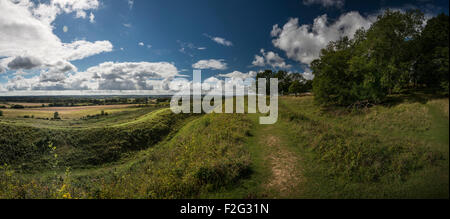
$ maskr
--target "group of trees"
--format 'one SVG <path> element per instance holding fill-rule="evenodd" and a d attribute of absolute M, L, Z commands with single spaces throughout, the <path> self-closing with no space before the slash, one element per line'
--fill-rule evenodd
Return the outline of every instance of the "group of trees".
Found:
<path fill-rule="evenodd" d="M 386 10 L 368 30 L 358 30 L 352 39 L 345 37 L 335 42 L 331 42 L 321 53 L 320 58 L 312 62 L 311 68 L 315 77 L 313 81 L 313 89 L 316 100 L 320 103 L 342 105 L 349 105 L 362 102 L 378 103 L 383 101 L 387 95 L 400 92 L 406 89 L 417 88 L 425 88 L 448 92 L 449 32 L 449 15 L 442 14 L 427 21 L 420 11 L 413 11 L 403 12 Z"/>
<path fill-rule="evenodd" d="M 53 96 L 42 96 L 38 97 L 32 96 L 25 96 L 21 97 L 0 97 L 0 103 L 9 103 L 13 102 L 24 103 L 46 103 L 41 105 L 41 107 L 69 107 L 83 105 L 103 105 L 126 104 L 146 104 L 158 98 L 157 100 L 162 100 L 163 98 L 159 97 L 137 96 Z M 23 106 L 17 104 L 10 107 L 17 109 L 26 108 Z"/>
<path fill-rule="evenodd" d="M 270 91 L 270 78 L 277 78 L 279 82 L 278 87 L 278 93 L 281 95 L 285 95 L 292 94 L 296 95 L 307 92 L 312 90 L 312 81 L 304 78 L 302 74 L 298 73 L 289 73 L 285 71 L 280 70 L 280 71 L 275 72 L 271 70 L 266 70 L 257 74 L 256 78 L 266 78 L 266 90 L 268 94 Z"/>

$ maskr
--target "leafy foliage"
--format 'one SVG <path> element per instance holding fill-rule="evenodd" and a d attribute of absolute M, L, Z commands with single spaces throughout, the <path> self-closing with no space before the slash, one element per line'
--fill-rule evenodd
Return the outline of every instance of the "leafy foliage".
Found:
<path fill-rule="evenodd" d="M 256 78 L 266 78 L 266 91 L 269 95 L 270 87 L 270 78 L 277 78 L 279 83 L 278 86 L 278 93 L 281 95 L 293 94 L 297 95 L 297 94 L 306 92 L 312 90 L 312 82 L 304 78 L 302 74 L 298 73 L 289 73 L 281 70 L 277 72 L 273 72 L 272 70 L 266 70 L 257 74 Z M 294 84 L 293 91 L 289 88 Z M 258 87 L 258 80 L 256 84 Z"/>
<path fill-rule="evenodd" d="M 368 30 L 358 30 L 352 40 L 346 37 L 331 43 L 321 52 L 320 59 L 313 61 L 311 67 L 315 76 L 313 84 L 317 102 L 324 104 L 346 105 L 359 104 L 363 102 L 378 103 L 384 101 L 387 95 L 401 92 L 402 89 L 423 84 L 436 89 L 442 89 L 440 84 L 443 80 L 443 88 L 448 81 L 448 16 L 442 15 L 430 20 L 423 32 L 424 15 L 419 11 L 412 11 L 404 12 L 386 10 Z M 427 69 L 425 73 L 419 69 Z"/>

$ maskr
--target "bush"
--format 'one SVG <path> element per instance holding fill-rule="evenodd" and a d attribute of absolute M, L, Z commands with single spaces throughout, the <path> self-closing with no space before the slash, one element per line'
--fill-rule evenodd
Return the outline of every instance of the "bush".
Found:
<path fill-rule="evenodd" d="M 11 108 L 14 109 L 23 109 L 26 108 L 22 105 L 12 105 Z"/>

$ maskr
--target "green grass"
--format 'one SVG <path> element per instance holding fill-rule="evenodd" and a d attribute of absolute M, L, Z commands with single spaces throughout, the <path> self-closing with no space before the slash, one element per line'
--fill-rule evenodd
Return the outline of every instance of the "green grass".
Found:
<path fill-rule="evenodd" d="M 85 120 L 71 119 L 60 121 L 33 120 L 4 118 L 0 121 L 0 161 L 10 165 L 0 170 L 0 198 L 105 198 L 448 198 L 449 166 L 449 128 L 448 99 L 404 99 L 388 105 L 356 110 L 341 108 L 323 108 L 314 104 L 314 97 L 280 97 L 279 121 L 273 125 L 259 125 L 259 114 L 237 114 L 175 115 L 166 108 L 150 107 L 118 112 L 108 116 Z M 288 164 L 298 177 L 290 179 L 289 190 L 285 191 L 276 186 L 269 186 L 273 180 L 282 175 L 273 172 L 274 158 L 281 152 L 293 155 L 295 161 Z M 278 139 L 271 143 L 266 142 L 269 136 Z M 51 141 L 56 149 L 47 147 Z"/>
<path fill-rule="evenodd" d="M 24 124 L 18 125 L 4 124 L 0 124 L 0 142 L 2 142 L 0 149 L 0 163 L 6 163 L 12 165 L 19 170 L 28 172 L 49 169 L 49 159 L 51 159 L 51 151 L 47 145 L 52 144 L 56 147 L 56 151 L 59 155 L 60 162 L 65 166 L 75 168 L 86 168 L 93 165 L 100 165 L 104 163 L 114 162 L 136 151 L 142 150 L 152 146 L 160 141 L 171 132 L 176 125 L 189 115 L 183 114 L 175 115 L 168 109 L 163 109 L 150 112 L 143 116 L 138 123 L 133 122 L 128 125 L 114 125 L 114 124 L 101 127 L 91 127 L 80 129 L 58 128 L 38 128 Z"/>
<path fill-rule="evenodd" d="M 295 142 L 294 146 L 300 150 L 299 156 L 304 157 L 305 173 L 307 180 L 306 190 L 302 197 L 309 198 L 448 198 L 448 119 L 429 109 L 431 104 L 409 103 L 402 103 L 391 107 L 377 106 L 367 110 L 352 112 L 344 110 L 324 110 L 314 105 L 312 98 L 283 98 L 281 102 L 281 121 L 290 125 L 289 131 Z M 448 103 L 448 99 L 443 99 L 438 101 Z"/>
<path fill-rule="evenodd" d="M 249 114 L 246 115 L 251 123 L 251 128 L 247 134 L 245 142 L 245 148 L 251 155 L 250 159 L 251 159 L 249 170 L 251 174 L 249 176 L 242 179 L 237 183 L 224 187 L 219 190 L 208 193 L 203 198 L 219 198 L 230 199 L 253 198 L 266 198 L 269 196 L 263 187 L 263 185 L 268 179 L 271 176 L 270 167 L 265 158 L 268 154 L 268 150 L 260 144 L 260 139 L 263 138 L 263 126 L 258 123 L 260 114 Z"/>
<path fill-rule="evenodd" d="M 51 170 L 40 174 L 26 174 L 16 178 L 7 174 L 0 175 L 0 181 L 7 182 L 2 187 L 0 183 L 0 197 L 49 198 L 62 198 L 62 195 L 69 194 L 73 198 L 187 198 L 204 197 L 213 192 L 234 184 L 249 174 L 250 154 L 244 147 L 244 142 L 251 123 L 242 115 L 207 115 L 200 117 L 192 117 L 178 130 L 173 132 L 164 140 L 154 147 L 143 150 L 130 157 L 111 165 L 105 165 L 84 170 L 74 170 L 70 176 L 64 175 L 59 171 L 55 174 L 62 178 L 54 183 L 55 175 Z M 54 188 L 48 191 L 44 188 Z M 58 192 L 64 188 L 64 192 Z"/>

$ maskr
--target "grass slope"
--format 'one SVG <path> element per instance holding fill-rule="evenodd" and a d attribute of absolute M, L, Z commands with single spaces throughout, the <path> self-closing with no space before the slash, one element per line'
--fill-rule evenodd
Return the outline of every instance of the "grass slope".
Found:
<path fill-rule="evenodd" d="M 0 176 L 0 197 L 7 198 L 141 198 L 187 198 L 204 197 L 208 194 L 235 183 L 249 174 L 250 155 L 244 147 L 244 140 L 247 136 L 250 128 L 250 123 L 244 115 L 234 115 L 220 114 L 189 118 L 182 128 L 173 132 L 164 140 L 154 147 L 142 150 L 134 155 L 112 165 L 106 165 L 84 170 L 77 170 L 71 171 L 66 174 L 58 170 L 38 174 L 26 175 L 14 173 L 6 167 Z"/>
<path fill-rule="evenodd" d="M 32 127 L 24 125 L 0 124 L 1 160 L 13 165 L 2 167 L 0 171 L 0 198 L 7 198 L 448 198 L 449 166 L 449 126 L 448 99 L 420 101 L 409 100 L 389 105 L 360 110 L 322 108 L 314 104 L 313 97 L 281 97 L 278 123 L 274 125 L 259 125 L 259 114 L 239 114 L 175 115 L 168 109 L 155 109 L 149 113 L 140 110 L 84 122 L 76 128 L 64 125 L 54 129 Z M 34 167 L 42 167 L 38 172 L 22 173 L 13 170 L 26 170 Z M 48 142 L 53 142 L 56 148 L 48 148 Z"/>
<path fill-rule="evenodd" d="M 432 103 L 402 103 L 391 107 L 379 106 L 363 111 L 348 112 L 344 110 L 325 111 L 314 105 L 312 96 L 305 98 L 284 98 L 281 102 L 281 122 L 289 125 L 288 131 L 293 137 L 293 147 L 297 148 L 304 161 L 306 183 L 303 197 L 308 198 L 448 198 L 448 174 L 449 170 L 448 153 L 448 117 L 444 117 L 444 112 L 440 113 L 429 110 L 434 108 Z M 434 101 L 448 107 L 448 99 Z"/>

